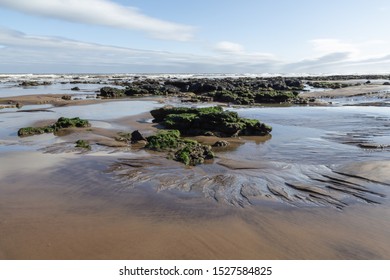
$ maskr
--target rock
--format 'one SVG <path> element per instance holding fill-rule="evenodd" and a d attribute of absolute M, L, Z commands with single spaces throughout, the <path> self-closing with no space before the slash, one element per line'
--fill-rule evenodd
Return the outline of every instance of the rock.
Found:
<path fill-rule="evenodd" d="M 123 97 L 124 95 L 124 91 L 120 89 L 111 87 L 104 87 L 100 89 L 100 94 L 98 94 L 98 96 L 106 98 L 116 98 Z"/>
<path fill-rule="evenodd" d="M 26 87 L 41 86 L 50 85 L 53 83 L 45 81 L 44 82 L 30 81 L 24 81 L 20 83 L 19 86 Z"/>
<path fill-rule="evenodd" d="M 25 87 L 35 86 L 39 86 L 39 83 L 35 81 L 24 81 L 18 85 Z"/>
<path fill-rule="evenodd" d="M 89 127 L 90 123 L 86 120 L 78 118 L 79 117 L 73 118 L 68 118 L 62 117 L 57 120 L 57 122 L 51 125 L 42 127 L 30 127 L 20 128 L 18 131 L 18 136 L 22 137 L 36 135 L 46 133 L 55 133 L 62 129 L 66 128 L 75 127 Z"/>
<path fill-rule="evenodd" d="M 65 95 L 61 97 L 61 99 L 66 100 L 68 101 L 72 99 L 73 98 L 69 95 Z"/>
<path fill-rule="evenodd" d="M 218 136 L 225 136 L 229 137 L 241 135 L 266 135 L 271 132 L 272 128 L 256 120 L 240 118 L 236 112 L 224 111 L 221 106 L 198 108 L 174 107 L 165 107 L 150 111 L 154 118 L 154 122 L 160 123 L 168 129 L 176 129 L 187 135 L 203 135 L 207 132 L 211 132 Z"/>
<path fill-rule="evenodd" d="M 205 159 L 210 159 L 214 158 L 214 155 L 212 151 L 210 146 L 204 145 L 202 145 L 198 143 L 192 143 L 194 144 L 187 145 L 183 148 L 182 148 L 175 152 L 175 159 L 178 161 L 182 162 L 187 165 L 195 166 L 196 165 L 203 164 Z"/>
<path fill-rule="evenodd" d="M 227 141 L 223 140 L 220 140 L 216 142 L 211 146 L 216 147 L 226 147 L 230 145 L 231 144 Z"/>
<path fill-rule="evenodd" d="M 210 131 L 206 131 L 204 134 L 204 136 L 215 136 L 215 134 L 214 133 Z"/>
<path fill-rule="evenodd" d="M 73 91 L 80 91 L 80 88 L 78 87 L 74 87 L 70 89 Z"/>
<path fill-rule="evenodd" d="M 138 143 L 140 141 L 147 141 L 147 139 L 137 130 L 135 130 L 135 131 L 131 133 L 131 143 Z"/>
<path fill-rule="evenodd" d="M 187 139 L 181 139 L 179 130 L 164 130 L 153 136 L 146 137 L 148 142 L 144 148 L 160 151 L 174 152 L 174 159 L 183 163 L 187 165 L 195 165 L 202 164 L 205 159 L 210 159 L 215 158 L 210 146 L 201 144 L 196 141 Z"/>
<path fill-rule="evenodd" d="M 82 140 L 77 140 L 75 143 L 75 147 L 79 148 L 88 149 L 86 150 L 91 150 L 91 147 L 88 141 Z"/>

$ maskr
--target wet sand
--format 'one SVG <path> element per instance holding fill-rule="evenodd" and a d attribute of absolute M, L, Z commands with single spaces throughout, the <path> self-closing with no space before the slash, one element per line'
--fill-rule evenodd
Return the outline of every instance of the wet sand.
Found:
<path fill-rule="evenodd" d="M 390 91 L 390 86 L 382 85 L 361 85 L 357 86 L 351 86 L 344 88 L 330 90 L 317 92 L 306 92 L 299 94 L 303 97 L 314 98 L 330 98 L 343 97 L 362 96 L 374 94 L 384 92 L 389 93 Z"/>
<path fill-rule="evenodd" d="M 34 94 L 30 95 L 18 96 L 4 97 L 0 97 L 0 105 L 5 106 L 10 106 L 10 104 L 16 104 L 18 103 L 22 105 L 31 105 L 50 104 L 54 106 L 71 106 L 86 105 L 102 103 L 107 102 L 112 102 L 124 100 L 147 100 L 163 102 L 163 99 L 159 97 L 155 97 L 133 98 L 135 97 L 116 99 L 84 99 L 80 100 L 78 99 L 66 100 L 61 98 L 65 95 L 63 94 Z"/>
<path fill-rule="evenodd" d="M 6 164 L 2 161 L 0 168 L 2 180 L 0 191 L 0 259 L 7 259 L 390 259 L 390 221 L 384 218 L 390 213 L 389 203 L 374 205 L 354 204 L 342 211 L 327 207 L 295 207 L 291 205 L 270 202 L 253 205 L 243 208 L 213 202 L 198 192 L 158 191 L 151 185 L 135 188 L 120 181 L 105 168 L 115 162 L 118 155 L 99 155 L 81 156 L 69 154 L 63 155 L 42 154 L 37 152 L 11 154 Z M 19 171 L 15 172 L 14 165 L 18 165 Z M 133 158 L 137 155 L 122 155 Z"/>

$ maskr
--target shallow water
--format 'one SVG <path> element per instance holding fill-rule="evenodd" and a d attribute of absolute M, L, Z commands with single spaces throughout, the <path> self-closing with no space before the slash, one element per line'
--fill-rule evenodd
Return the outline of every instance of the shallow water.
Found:
<path fill-rule="evenodd" d="M 4 83 L 0 85 L 0 97 L 9 97 L 30 95 L 43 94 L 51 94 L 82 95 L 80 96 L 87 95 L 95 95 L 95 92 L 105 85 L 97 84 L 64 84 L 58 83 L 50 85 L 35 86 L 27 87 L 23 87 L 16 85 L 13 83 Z M 81 89 L 78 91 L 70 90 L 74 87 L 78 87 Z"/>
<path fill-rule="evenodd" d="M 99 127 L 112 127 L 109 120 L 135 115 L 151 110 L 162 105 L 156 102 L 150 101 L 142 101 L 131 100 L 127 101 L 116 101 L 89 105 L 62 107 L 54 107 L 50 105 L 32 105 L 23 107 L 22 110 L 14 109 L 5 109 L 0 111 L 0 139 L 14 140 L 18 140 L 17 134 L 18 128 L 31 126 L 38 121 L 45 120 L 56 120 L 60 117 L 66 117 L 70 118 L 77 117 L 87 119 Z M 23 111 L 28 109 L 24 107 L 31 109 L 47 110 L 46 111 L 26 112 Z"/>
<path fill-rule="evenodd" d="M 335 164 L 372 160 L 390 160 L 390 153 L 388 149 L 372 149 L 366 150 L 357 146 L 361 143 L 367 143 L 390 144 L 390 112 L 387 108 L 376 107 L 347 106 L 349 107 L 300 107 L 237 109 L 240 116 L 260 120 L 272 126 L 272 139 L 264 143 L 257 144 L 252 142 L 247 143 L 239 147 L 235 152 L 229 153 L 228 157 L 232 158 L 239 157 L 252 160 L 258 160 L 262 159 L 295 163 L 318 164 Z"/>

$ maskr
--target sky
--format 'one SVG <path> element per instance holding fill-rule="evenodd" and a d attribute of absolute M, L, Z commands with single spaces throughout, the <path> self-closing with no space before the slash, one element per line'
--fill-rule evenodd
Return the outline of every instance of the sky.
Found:
<path fill-rule="evenodd" d="M 151 0 L 0 0 L 0 73 L 205 73 L 340 74 L 390 73 L 390 0 L 327 0 L 197 0 L 191 1 L 167 0 L 161 1 Z"/>

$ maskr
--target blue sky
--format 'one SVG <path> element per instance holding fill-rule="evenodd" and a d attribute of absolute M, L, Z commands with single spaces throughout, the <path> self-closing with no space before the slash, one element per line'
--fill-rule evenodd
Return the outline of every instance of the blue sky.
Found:
<path fill-rule="evenodd" d="M 323 73 L 390 73 L 390 16 L 390 1 L 386 0 L 293 1 L 283 0 L 202 0 L 190 1 L 166 0 L 162 1 L 140 0 L 133 1 L 114 0 L 0 0 L 0 73 L 99 73 L 302 73 L 318 74 Z"/>

